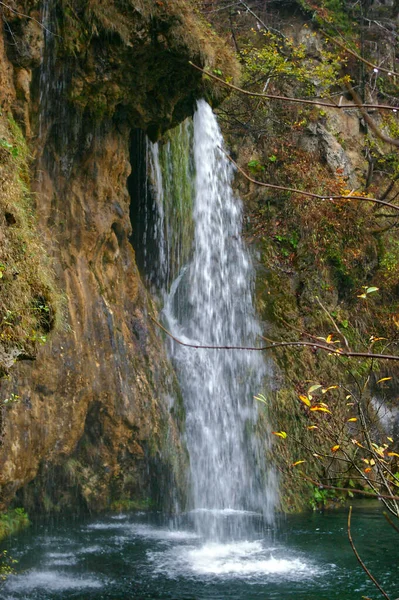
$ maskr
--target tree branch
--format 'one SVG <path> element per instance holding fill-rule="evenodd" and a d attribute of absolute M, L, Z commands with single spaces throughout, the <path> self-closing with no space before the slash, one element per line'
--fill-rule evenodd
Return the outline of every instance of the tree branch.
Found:
<path fill-rule="evenodd" d="M 350 109 L 354 109 L 359 108 L 355 105 L 351 104 L 342 104 L 338 105 L 317 100 L 310 100 L 263 93 L 245 90 L 231 83 L 227 82 L 210 72 L 205 70 L 189 61 L 189 64 L 194 68 L 227 87 L 234 90 L 249 96 L 258 97 L 302 104 L 306 104 L 326 107 L 340 110 L 345 108 Z M 399 111 L 399 106 L 382 105 L 365 103 L 361 105 L 365 108 L 372 108 L 382 110 Z"/>
<path fill-rule="evenodd" d="M 151 315 L 149 315 L 152 321 L 167 335 L 177 343 L 185 347 L 196 349 L 229 350 L 262 351 L 271 350 L 284 347 L 309 347 L 313 349 L 320 349 L 327 352 L 332 355 L 348 357 L 356 357 L 368 359 L 375 359 L 399 361 L 399 356 L 348 351 L 339 349 L 314 342 L 297 341 L 285 342 L 273 342 L 270 344 L 262 347 L 240 346 L 232 346 L 226 345 L 220 346 L 201 344 L 196 344 L 184 342 L 177 338 Z"/>
<path fill-rule="evenodd" d="M 366 574 L 386 599 L 386 600 L 390 600 L 389 596 L 386 593 L 368 569 L 358 553 L 354 544 L 351 533 L 351 522 L 352 506 L 350 506 L 348 516 L 348 524 L 347 528 L 348 534 L 348 538 L 353 551 L 359 563 Z"/>
<path fill-rule="evenodd" d="M 375 198 L 363 196 L 357 196 L 351 195 L 347 196 L 341 195 L 335 195 L 331 196 L 327 194 L 324 196 L 306 191 L 273 184 L 264 183 L 254 179 L 247 174 L 245 172 L 221 147 L 219 147 L 222 152 L 224 152 L 227 157 L 242 175 L 249 181 L 257 185 L 264 187 L 303 195 L 322 200 L 357 200 L 370 202 L 389 207 L 390 208 L 399 211 L 399 206 L 393 204 L 389 202 Z"/>
<path fill-rule="evenodd" d="M 362 101 L 360 97 L 350 84 L 349 82 L 345 82 L 345 85 L 352 97 L 356 105 L 363 117 L 365 121 L 369 126 L 376 136 L 386 143 L 393 145 L 399 148 L 399 139 L 395 139 L 388 136 L 381 131 L 377 126 L 373 120 L 365 109 L 366 105 L 362 103 Z"/>

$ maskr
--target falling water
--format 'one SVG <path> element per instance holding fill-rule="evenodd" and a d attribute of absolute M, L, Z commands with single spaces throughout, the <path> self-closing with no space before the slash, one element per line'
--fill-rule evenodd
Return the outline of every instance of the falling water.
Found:
<path fill-rule="evenodd" d="M 195 350 L 173 343 L 171 350 L 182 390 L 186 409 L 185 438 L 190 457 L 192 490 L 191 500 L 197 528 L 204 536 L 220 538 L 226 535 L 223 514 L 242 514 L 260 511 L 270 519 L 274 501 L 273 475 L 265 469 L 264 440 L 259 440 L 256 435 L 258 414 L 253 397 L 261 388 L 266 374 L 266 367 L 262 356 L 258 352 L 241 351 Z M 194 247 L 191 260 L 185 265 L 173 283 L 165 304 L 164 315 L 170 329 L 177 338 L 189 343 L 219 346 L 255 346 L 260 329 L 255 317 L 252 300 L 253 286 L 253 269 L 249 255 L 241 238 L 242 216 L 241 202 L 233 193 L 231 183 L 233 172 L 229 162 L 222 150 L 223 139 L 214 114 L 206 101 L 199 101 L 194 118 L 195 195 L 193 212 L 194 222 Z M 230 526 L 228 535 L 242 535 L 239 530 Z"/>

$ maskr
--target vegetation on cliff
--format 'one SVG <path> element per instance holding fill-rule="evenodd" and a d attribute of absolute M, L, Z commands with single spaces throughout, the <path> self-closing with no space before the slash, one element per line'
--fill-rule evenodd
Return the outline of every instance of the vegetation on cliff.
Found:
<path fill-rule="evenodd" d="M 30 191 L 29 152 L 26 142 L 20 129 L 12 117 L 2 114 L 0 118 L 0 176 L 2 184 L 0 196 L 1 227 L 0 274 L 0 372 L 3 376 L 18 358 L 34 358 L 38 344 L 45 343 L 48 334 L 60 320 L 60 295 L 55 286 L 51 263 L 38 231 L 34 205 L 34 199 Z"/>
<path fill-rule="evenodd" d="M 219 112 L 239 166 L 254 180 L 320 195 L 316 197 L 258 186 L 239 176 L 236 184 L 245 201 L 247 213 L 247 235 L 258 257 L 257 306 L 266 324 L 268 341 L 322 341 L 366 352 L 395 354 L 398 338 L 398 313 L 397 288 L 399 260 L 396 238 L 397 212 L 360 200 L 350 200 L 350 196 L 370 196 L 395 203 L 397 193 L 398 153 L 395 145 L 398 92 L 394 76 L 395 58 L 383 32 L 388 31 L 394 43 L 396 27 L 390 9 L 361 2 L 271 2 L 254 0 L 250 2 L 206 2 L 203 9 L 215 26 L 231 37 L 243 69 L 243 88 L 259 97 L 235 92 L 222 106 Z M 334 358 L 309 346 L 299 351 L 284 347 L 274 352 L 277 382 L 266 395 L 269 414 L 277 432 L 286 432 L 274 456 L 281 474 L 283 508 L 288 509 L 315 502 L 314 487 L 305 476 L 343 488 L 354 487 L 352 471 L 338 468 L 340 452 L 325 431 L 333 423 L 327 412 L 320 414 L 320 423 L 308 422 L 309 407 L 300 400 L 313 384 L 329 391 L 323 400 L 351 438 L 356 439 L 363 429 L 350 420 L 348 390 L 362 389 L 360 404 L 369 428 L 373 428 L 373 441 L 381 448 L 387 434 L 379 425 L 373 396 L 383 399 L 386 407 L 394 406 L 396 387 L 389 378 L 380 386 L 376 381 L 398 374 L 394 363 Z M 363 483 L 368 490 L 378 467 L 362 464 Z M 359 102 L 392 105 L 391 111 L 370 108 L 366 116 L 358 107 Z M 358 448 L 348 440 L 345 450 L 361 464 Z M 394 452 L 389 460 L 395 473 L 396 445 L 389 442 L 384 452 Z M 346 104 L 346 110 L 330 108 L 334 105 Z M 323 504 L 333 492 L 322 495 Z M 333 435 L 340 437 L 337 424 Z M 295 473 L 301 469 L 306 478 Z"/>

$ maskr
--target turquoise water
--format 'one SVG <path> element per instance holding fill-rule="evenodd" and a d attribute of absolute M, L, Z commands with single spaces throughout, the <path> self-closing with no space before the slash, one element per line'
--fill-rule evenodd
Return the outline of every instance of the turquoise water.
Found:
<path fill-rule="evenodd" d="M 97 519 L 75 520 L 61 520 L 52 524 L 37 522 L 28 530 L 11 539 L 5 544 L 11 555 L 19 560 L 18 575 L 11 577 L 0 589 L 0 598 L 6 600 L 106 600 L 138 599 L 213 600 L 295 599 L 300 600 L 354 600 L 365 595 L 378 599 L 378 593 L 358 565 L 347 540 L 346 524 L 347 512 L 341 510 L 323 514 L 313 513 L 282 518 L 276 526 L 263 528 L 261 517 L 255 514 L 224 511 L 214 517 L 227 520 L 244 519 L 253 520 L 254 539 L 213 543 L 205 542 L 194 532 L 191 515 L 185 515 L 173 523 L 163 515 L 139 513 L 103 516 Z M 354 508 L 352 531 L 358 550 L 370 569 L 393 599 L 399 595 L 398 572 L 399 538 L 380 513 L 366 506 Z"/>

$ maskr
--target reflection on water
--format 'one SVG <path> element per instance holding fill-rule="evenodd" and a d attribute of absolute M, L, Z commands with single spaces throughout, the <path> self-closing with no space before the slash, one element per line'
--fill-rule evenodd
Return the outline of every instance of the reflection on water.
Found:
<path fill-rule="evenodd" d="M 124 599 L 225 600 L 273 600 L 291 598 L 298 600 L 355 600 L 365 595 L 373 597 L 373 588 L 358 565 L 347 540 L 346 512 L 298 515 L 283 519 L 274 529 L 259 524 L 259 515 L 237 514 L 233 511 L 221 511 L 220 519 L 254 518 L 259 538 L 222 543 L 203 540 L 193 529 L 194 524 L 190 513 L 172 521 L 160 514 L 113 515 L 96 520 L 76 521 L 62 521 L 50 528 L 42 523 L 34 524 L 31 529 L 8 541 L 7 550 L 19 560 L 18 575 L 11 577 L 0 590 L 1 600 L 120 600 Z M 359 551 L 373 573 L 394 597 L 397 577 L 397 535 L 376 511 L 356 509 L 353 518 L 353 534 Z"/>

